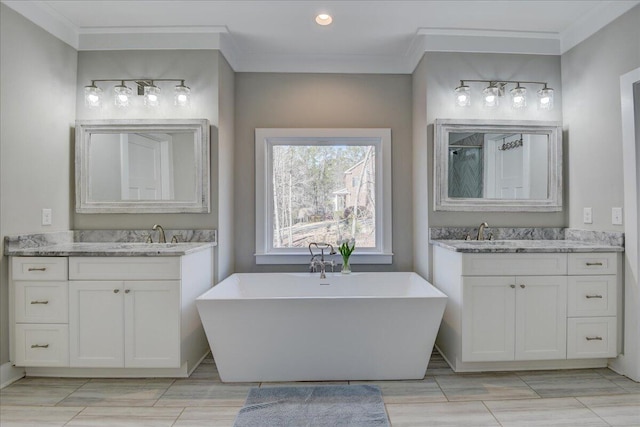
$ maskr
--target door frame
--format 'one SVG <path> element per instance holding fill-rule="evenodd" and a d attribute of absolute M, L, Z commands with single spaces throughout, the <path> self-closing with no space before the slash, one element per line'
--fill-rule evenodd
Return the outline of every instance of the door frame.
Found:
<path fill-rule="evenodd" d="M 640 226 L 638 214 L 640 210 L 638 192 L 640 188 L 640 150 L 636 136 L 640 131 L 636 127 L 634 110 L 634 84 L 640 82 L 640 67 L 620 76 L 620 83 L 623 157 L 624 193 L 624 215 L 625 241 L 624 264 L 625 287 L 624 292 L 624 345 L 623 354 L 610 364 L 613 369 L 636 381 L 640 381 L 640 291 L 639 276 L 640 259 L 638 233 Z M 637 104 L 635 108 L 640 108 Z"/>

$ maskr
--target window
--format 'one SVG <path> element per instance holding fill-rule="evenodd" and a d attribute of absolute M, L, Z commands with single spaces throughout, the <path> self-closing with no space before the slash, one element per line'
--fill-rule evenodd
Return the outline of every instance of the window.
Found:
<path fill-rule="evenodd" d="M 391 263 L 391 188 L 390 129 L 256 129 L 256 263 L 261 264 L 285 264 L 308 263 L 309 257 L 308 245 L 312 242 L 326 242 L 336 247 L 346 241 L 356 243 L 356 250 L 352 256 L 353 263 Z"/>

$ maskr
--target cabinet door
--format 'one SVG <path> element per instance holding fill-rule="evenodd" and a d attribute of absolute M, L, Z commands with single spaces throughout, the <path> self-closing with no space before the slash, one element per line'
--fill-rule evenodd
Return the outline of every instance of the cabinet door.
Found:
<path fill-rule="evenodd" d="M 69 286 L 69 324 L 70 346 L 70 367 L 124 367 L 124 359 L 123 336 L 124 331 L 123 300 L 123 283 L 118 281 L 70 281 Z"/>
<path fill-rule="evenodd" d="M 563 276 L 518 276 L 516 283 L 516 319 L 515 356 L 516 360 L 533 360 L 566 359 L 567 289 L 567 278 Z"/>
<path fill-rule="evenodd" d="M 484 277 L 463 277 L 462 337 L 462 362 L 489 361 L 505 361 L 514 359 L 515 286 L 515 277 L 488 276 Z"/>
<path fill-rule="evenodd" d="M 125 329 L 125 366 L 145 368 L 152 367 L 180 367 L 180 281 L 128 281 L 124 283 Z"/>

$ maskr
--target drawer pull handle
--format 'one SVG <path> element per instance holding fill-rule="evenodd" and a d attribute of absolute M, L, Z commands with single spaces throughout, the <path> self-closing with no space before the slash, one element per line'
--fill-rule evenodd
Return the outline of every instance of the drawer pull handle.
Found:
<path fill-rule="evenodd" d="M 586 266 L 603 266 L 603 263 L 601 262 L 586 262 Z"/>
<path fill-rule="evenodd" d="M 511 288 L 515 288 L 515 284 L 511 284 L 510 286 Z"/>
<path fill-rule="evenodd" d="M 597 336 L 595 337 L 586 337 L 586 340 L 589 341 L 598 340 L 596 341 L 601 341 L 604 339 L 601 337 Z"/>
<path fill-rule="evenodd" d="M 117 294 L 118 292 L 119 294 L 120 289 L 114 289 L 113 292 Z"/>
<path fill-rule="evenodd" d="M 42 272 L 46 271 L 46 267 L 31 267 L 27 269 L 29 272 L 34 271 L 42 271 Z"/>
<path fill-rule="evenodd" d="M 31 348 L 45 348 L 45 349 L 49 347 L 49 344 L 42 345 L 38 344 L 33 344 L 35 345 L 31 345 Z"/>
<path fill-rule="evenodd" d="M 39 301 L 35 300 L 37 301 L 32 301 L 29 303 L 33 305 L 37 304 L 41 304 L 45 305 L 49 303 L 49 301 L 48 300 L 44 301 Z"/>
<path fill-rule="evenodd" d="M 520 286 L 523 290 L 526 286 L 525 284 L 520 284 Z"/>
<path fill-rule="evenodd" d="M 585 297 L 588 299 L 596 298 L 601 299 L 604 297 L 601 295 L 586 295 Z"/>

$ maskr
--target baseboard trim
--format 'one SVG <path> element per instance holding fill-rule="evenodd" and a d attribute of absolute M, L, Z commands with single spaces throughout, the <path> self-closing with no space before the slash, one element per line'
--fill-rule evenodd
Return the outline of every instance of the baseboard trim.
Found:
<path fill-rule="evenodd" d="M 76 377 L 99 378 L 184 378 L 188 377 L 187 364 L 185 361 L 180 368 L 89 368 L 49 367 L 26 367 L 26 376 L 57 377 Z"/>
<path fill-rule="evenodd" d="M 14 366 L 10 361 L 0 365 L 0 389 L 1 389 L 24 377 L 25 375 L 25 370 L 22 368 L 18 368 Z"/>
<path fill-rule="evenodd" d="M 462 362 L 456 359 L 455 364 L 451 362 L 439 347 L 435 347 L 455 373 L 467 373 L 491 371 L 509 371 L 542 370 L 574 369 L 597 368 L 603 368 L 608 366 L 609 359 L 572 359 L 550 360 L 516 361 L 486 362 Z"/>

